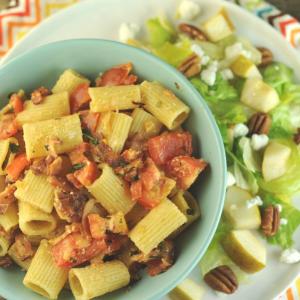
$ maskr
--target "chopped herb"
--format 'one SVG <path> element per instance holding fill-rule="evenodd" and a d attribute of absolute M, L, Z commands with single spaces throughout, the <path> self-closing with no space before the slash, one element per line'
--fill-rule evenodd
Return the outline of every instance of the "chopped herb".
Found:
<path fill-rule="evenodd" d="M 47 151 L 49 151 L 49 145 L 47 144 L 45 144 L 44 147 L 46 150 Z"/>
<path fill-rule="evenodd" d="M 9 149 L 11 153 L 18 153 L 20 148 L 20 146 L 16 144 L 12 143 L 9 144 Z"/>
<path fill-rule="evenodd" d="M 72 168 L 74 171 L 82 169 L 84 167 L 85 167 L 86 164 L 84 163 L 76 163 L 78 164 L 74 164 L 72 167 Z"/>
<path fill-rule="evenodd" d="M 82 128 L 83 138 L 84 138 L 90 142 L 95 145 L 98 145 L 99 143 L 98 139 L 92 136 L 91 132 L 88 129 L 84 128 L 83 130 Z"/>
<path fill-rule="evenodd" d="M 189 208 L 189 209 L 186 210 L 187 215 L 194 215 L 195 213 L 194 209 Z"/>

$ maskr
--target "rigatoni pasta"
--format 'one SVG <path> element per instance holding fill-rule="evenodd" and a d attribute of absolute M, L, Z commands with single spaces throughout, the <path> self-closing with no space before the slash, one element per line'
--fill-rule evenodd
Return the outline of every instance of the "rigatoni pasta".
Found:
<path fill-rule="evenodd" d="M 35 175 L 31 170 L 26 173 L 24 180 L 16 182 L 17 189 L 15 193 L 15 197 L 20 200 L 29 204 L 46 213 L 51 213 L 53 208 L 54 202 L 54 189 L 52 185 L 47 181 L 47 176 L 43 175 Z"/>
<path fill-rule="evenodd" d="M 48 234 L 56 228 L 57 222 L 55 218 L 52 214 L 48 214 L 42 211 L 23 201 L 19 201 L 19 222 L 20 230 L 25 234 L 31 236 L 39 236 Z"/>
<path fill-rule="evenodd" d="M 51 91 L 45 87 L 39 87 L 31 93 L 31 98 L 25 101 L 25 92 L 13 93 L 8 106 L 0 112 L 0 257 L 10 262 L 9 257 L 26 272 L 23 283 L 31 290 L 49 299 L 57 299 L 62 288 L 69 285 L 76 300 L 86 300 L 103 295 L 125 286 L 136 279 L 143 266 L 151 277 L 166 271 L 174 264 L 175 244 L 173 237 L 199 216 L 199 207 L 193 198 L 189 199 L 186 191 L 206 165 L 204 161 L 193 157 L 192 138 L 190 133 L 179 127 L 189 113 L 189 108 L 174 95 L 158 83 L 145 82 L 141 85 L 137 84 L 138 77 L 130 73 L 133 64 L 129 63 L 116 66 L 106 71 L 93 83 L 72 69 L 63 72 Z"/>
<path fill-rule="evenodd" d="M 52 145 L 58 154 L 70 151 L 82 142 L 82 134 L 79 116 L 75 113 L 74 115 L 63 117 L 59 119 L 54 119 L 26 124 L 23 126 L 25 146 L 26 146 L 26 154 L 29 159 L 48 155 Z"/>
<path fill-rule="evenodd" d="M 43 102 L 37 105 L 32 103 L 31 101 L 26 101 L 24 105 L 24 110 L 17 115 L 17 121 L 21 126 L 27 123 L 31 123 L 41 121 L 62 117 L 70 114 L 69 96 L 67 92 L 63 92 L 52 95 L 48 96 L 43 100 Z"/>
<path fill-rule="evenodd" d="M 51 247 L 47 241 L 43 240 L 40 245 L 33 259 L 27 272 L 23 282 L 25 286 L 39 294 L 49 299 L 57 299 L 58 295 L 67 281 L 68 273 L 68 269 L 60 268 L 55 264 L 53 259 L 51 255 Z"/>
<path fill-rule="evenodd" d="M 177 229 L 182 225 L 188 221 L 186 217 L 170 200 L 166 199 L 154 208 L 129 232 L 129 237 L 135 244 L 144 254 L 148 254 L 152 250 L 161 242 L 173 232 Z"/>
<path fill-rule="evenodd" d="M 89 80 L 74 70 L 70 69 L 66 69 L 61 75 L 56 83 L 52 89 L 53 94 L 64 92 L 66 92 L 70 93 L 80 84 L 86 83 L 89 84 L 90 82 Z"/>
<path fill-rule="evenodd" d="M 180 99 L 176 97 L 174 93 L 169 90 L 165 88 L 160 84 L 156 82 L 152 82 L 144 81 L 141 85 L 142 100 L 145 105 L 145 109 L 151 113 L 169 129 L 171 130 L 179 126 L 187 119 L 190 109 L 188 106 L 183 103 Z"/>
<path fill-rule="evenodd" d="M 89 191 L 102 206 L 111 214 L 118 212 L 121 212 L 125 214 L 131 210 L 134 205 L 134 201 L 131 200 L 130 195 L 125 183 L 116 175 L 111 167 L 106 164 L 102 166 L 102 173 L 100 177 L 90 186 L 88 188 Z"/>
<path fill-rule="evenodd" d="M 76 300 L 81 300 L 90 299 L 101 296 L 107 293 L 123 287 L 129 284 L 130 279 L 130 275 L 128 270 L 126 266 L 121 261 L 115 260 L 106 263 L 98 264 L 93 264 L 87 267 L 71 269 L 69 276 L 69 280 L 71 289 L 74 295 Z"/>
<path fill-rule="evenodd" d="M 122 86 L 112 86 L 93 88 L 89 88 L 89 94 L 92 100 L 90 106 L 91 111 L 96 112 L 103 112 L 115 110 L 124 110 L 136 108 L 141 102 L 141 93 L 139 85 L 126 85 Z"/>

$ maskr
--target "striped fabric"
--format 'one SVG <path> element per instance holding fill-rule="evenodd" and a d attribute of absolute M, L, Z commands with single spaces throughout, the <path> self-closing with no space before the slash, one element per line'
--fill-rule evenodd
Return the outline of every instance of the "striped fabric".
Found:
<path fill-rule="evenodd" d="M 1 10 L 0 11 L 0 60 L 10 48 L 27 33 L 42 20 L 63 9 L 75 3 L 83 0 L 0 0 L 6 2 L 6 8 Z M 263 19 L 275 28 L 295 47 L 300 49 L 300 23 L 293 17 L 283 13 L 273 6 L 266 2 L 259 0 L 227 0 L 236 3 L 251 11 L 259 17 Z M 300 300 L 300 278 L 292 285 L 278 300 Z"/>

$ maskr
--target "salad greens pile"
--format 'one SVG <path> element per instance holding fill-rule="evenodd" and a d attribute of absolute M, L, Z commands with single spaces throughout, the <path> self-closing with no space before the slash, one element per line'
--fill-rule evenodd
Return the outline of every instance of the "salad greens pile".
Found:
<path fill-rule="evenodd" d="M 209 63 L 201 66 L 202 70 L 207 70 L 212 62 L 217 62 L 218 67 L 214 84 L 209 84 L 198 74 L 188 79 L 203 97 L 213 113 L 223 138 L 227 159 L 228 170 L 233 174 L 238 187 L 250 191 L 253 196 L 259 196 L 264 201 L 261 210 L 270 205 L 279 205 L 281 209 L 280 218 L 288 220 L 287 224 L 281 226 L 275 236 L 265 238 L 270 244 L 277 245 L 284 249 L 293 247 L 293 234 L 300 224 L 300 211 L 293 206 L 292 197 L 300 191 L 300 151 L 294 140 L 294 136 L 300 126 L 300 85 L 295 83 L 294 72 L 290 67 L 278 62 L 273 62 L 265 66 L 260 65 L 262 57 L 260 52 L 248 41 L 234 34 L 216 42 L 195 40 L 177 30 L 166 18 L 159 17 L 148 20 L 146 24 L 149 38 L 145 41 L 129 41 L 129 43 L 143 47 L 175 67 L 180 66 L 192 53 L 193 44 L 198 46 L 209 59 Z M 287 147 L 290 152 L 287 171 L 277 179 L 266 181 L 262 172 L 262 165 L 264 150 L 254 150 L 251 143 L 251 139 L 248 135 L 235 136 L 234 129 L 237 124 L 243 124 L 247 125 L 250 118 L 256 111 L 240 102 L 242 92 L 246 79 L 241 76 L 233 76 L 227 79 L 222 71 L 229 68 L 231 61 L 227 54 L 229 47 L 240 43 L 250 59 L 258 68 L 264 82 L 276 90 L 280 99 L 279 104 L 268 113 L 272 120 L 272 124 L 268 134 L 269 142 L 276 142 Z M 246 274 L 235 266 L 222 248 L 220 240 L 233 228 L 223 216 L 213 240 L 200 265 L 203 275 L 214 267 L 222 264 L 231 265 L 240 280 Z"/>

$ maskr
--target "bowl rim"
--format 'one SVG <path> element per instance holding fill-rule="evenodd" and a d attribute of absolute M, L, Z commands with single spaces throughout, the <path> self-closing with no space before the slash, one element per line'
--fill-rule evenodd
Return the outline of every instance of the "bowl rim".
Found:
<path fill-rule="evenodd" d="M 221 163 L 220 169 L 222 170 L 218 175 L 220 180 L 219 197 L 220 198 L 214 214 L 214 221 L 203 243 L 204 247 L 200 247 L 193 257 L 178 276 L 173 280 L 170 281 L 161 288 L 157 289 L 155 294 L 144 300 L 157 300 L 165 295 L 179 283 L 186 278 L 199 262 L 204 255 L 212 240 L 219 224 L 223 210 L 227 183 L 227 167 L 225 150 L 221 134 L 215 119 L 204 98 L 184 75 L 175 68 L 152 54 L 142 49 L 138 48 L 119 42 L 105 39 L 89 38 L 81 38 L 79 39 L 71 39 L 63 40 L 47 43 L 26 51 L 22 54 L 17 56 L 0 66 L 0 73 L 5 72 L 5 69 L 19 63 L 38 52 L 54 47 L 54 48 L 62 46 L 66 44 L 91 43 L 107 44 L 113 47 L 117 47 L 138 53 L 145 57 L 145 59 L 151 60 L 161 65 L 174 77 L 174 83 L 178 78 L 188 88 L 195 98 L 198 98 L 200 103 L 210 122 L 216 138 L 217 144 L 218 155 L 220 159 Z M 5 289 L 1 289 L 1 283 L 0 286 L 0 291 L 5 298 Z"/>

